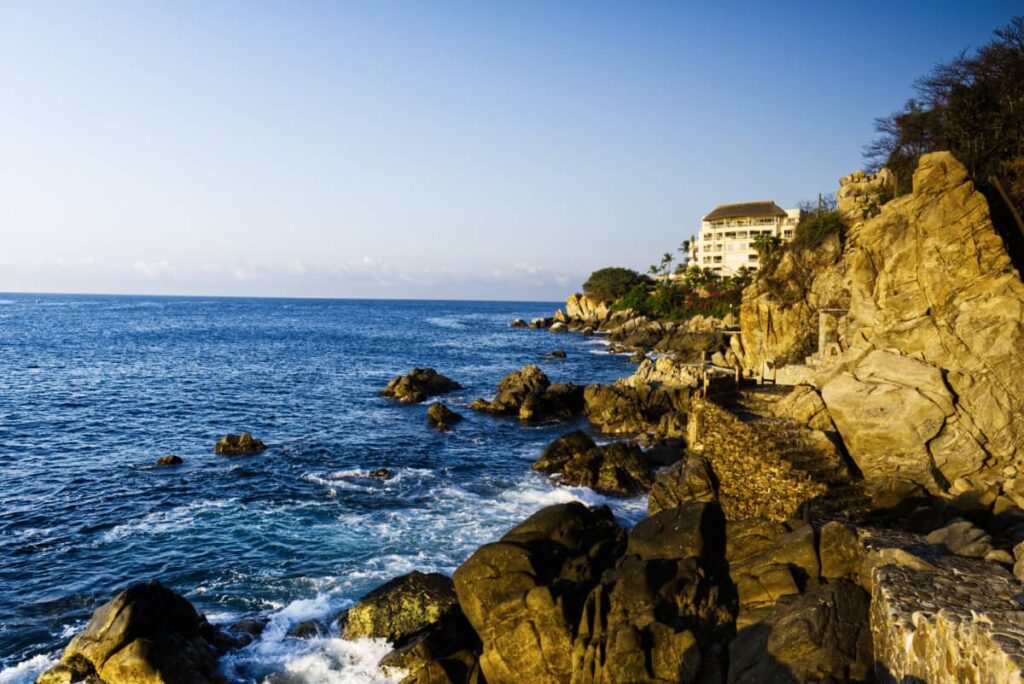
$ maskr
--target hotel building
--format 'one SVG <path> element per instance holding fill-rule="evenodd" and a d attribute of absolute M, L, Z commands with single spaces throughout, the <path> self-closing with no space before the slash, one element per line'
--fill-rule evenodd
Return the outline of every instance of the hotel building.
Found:
<path fill-rule="evenodd" d="M 722 276 L 732 276 L 743 266 L 755 270 L 760 266 L 758 254 L 754 247 L 755 240 L 761 233 L 777 237 L 783 242 L 791 241 L 802 213 L 800 209 L 783 210 L 771 200 L 745 203 L 721 205 L 702 218 L 701 232 L 697 237 L 696 244 L 691 246 L 691 263 L 712 271 Z"/>

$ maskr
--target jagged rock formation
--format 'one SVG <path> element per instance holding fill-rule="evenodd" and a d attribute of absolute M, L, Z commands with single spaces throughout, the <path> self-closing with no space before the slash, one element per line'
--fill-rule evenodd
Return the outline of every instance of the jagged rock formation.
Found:
<path fill-rule="evenodd" d="M 852 216 L 861 211 L 846 234 L 841 256 L 832 244 L 821 250 L 816 265 L 804 279 L 790 267 L 803 255 L 788 251 L 778 266 L 745 292 L 742 316 L 744 364 L 753 369 L 767 358 L 793 363 L 817 346 L 817 311 L 826 308 L 848 309 L 836 331 L 841 353 L 812 378 L 851 457 L 868 479 L 903 477 L 937 492 L 951 488 L 980 490 L 1007 477 L 1002 474 L 1024 451 L 1024 355 L 1024 287 L 991 221 L 987 202 L 971 183 L 963 166 L 947 152 L 924 155 L 914 176 L 914 192 L 876 208 L 886 186 L 884 179 L 846 178 L 842 209 Z M 787 279 L 794 283 L 790 294 L 777 296 L 768 290 Z M 1020 505 L 1024 499 L 1007 489 L 1004 494 Z M 876 189 L 866 193 L 857 188 L 864 183 Z"/>
<path fill-rule="evenodd" d="M 884 168 L 874 174 L 867 174 L 862 170 L 843 177 L 839 181 L 840 187 L 836 194 L 838 209 L 849 223 L 855 223 L 876 215 L 881 211 L 881 206 L 893 198 L 895 178 L 890 169 Z"/>
<path fill-rule="evenodd" d="M 576 292 L 567 299 L 565 307 L 565 315 L 567 319 L 593 325 L 599 325 L 609 318 L 610 312 L 608 304 L 604 302 Z"/>
<path fill-rule="evenodd" d="M 108 684 L 222 684 L 224 680 L 217 670 L 217 647 L 229 646 L 229 641 L 205 620 L 186 599 L 155 581 L 133 585 L 96 610 L 82 632 L 71 640 L 58 665 L 40 675 L 36 684 L 61 684 L 99 679 Z"/>
<path fill-rule="evenodd" d="M 559 438 L 545 449 L 541 456 L 533 465 L 534 470 L 557 476 L 558 482 L 565 485 L 587 487 L 603 494 L 615 496 L 630 496 L 650 489 L 653 478 L 652 471 L 654 464 L 639 447 L 631 443 L 618 442 L 597 446 L 591 438 L 581 431 L 574 431 Z"/>
<path fill-rule="evenodd" d="M 692 391 L 684 387 L 666 387 L 638 382 L 630 384 L 620 381 L 607 385 L 588 385 L 584 391 L 584 413 L 591 422 L 605 433 L 616 434 L 655 433 L 664 436 L 677 437 L 677 424 L 685 424 L 685 413 L 690 407 Z"/>
<path fill-rule="evenodd" d="M 447 393 L 461 389 L 461 384 L 439 373 L 431 368 L 415 368 L 404 376 L 395 376 L 378 395 L 392 398 L 403 403 L 421 403 L 429 397 Z"/>
<path fill-rule="evenodd" d="M 499 383 L 494 398 L 489 401 L 480 398 L 470 405 L 470 409 L 500 415 L 513 415 L 525 422 L 539 422 L 561 420 L 567 420 L 579 415 L 583 410 L 583 388 L 569 383 L 551 383 L 547 376 L 538 366 L 530 364 L 505 376 Z"/>

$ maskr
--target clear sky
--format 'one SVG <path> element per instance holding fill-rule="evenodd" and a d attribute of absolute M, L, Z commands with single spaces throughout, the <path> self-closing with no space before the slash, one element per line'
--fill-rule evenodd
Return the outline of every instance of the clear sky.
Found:
<path fill-rule="evenodd" d="M 643 269 L 696 231 L 701 216 L 720 203 L 770 198 L 784 206 L 836 189 L 838 177 L 859 167 L 874 117 L 892 112 L 910 96 L 913 80 L 960 50 L 982 44 L 1024 6 L 1022 2 L 558 2 L 56 2 L 0 0 L 0 291 L 562 300 L 595 268 L 614 264 Z"/>

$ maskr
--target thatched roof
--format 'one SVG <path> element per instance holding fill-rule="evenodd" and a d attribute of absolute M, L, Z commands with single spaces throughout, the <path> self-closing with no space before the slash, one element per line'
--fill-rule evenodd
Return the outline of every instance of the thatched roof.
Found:
<path fill-rule="evenodd" d="M 704 217 L 704 221 L 714 221 L 724 219 L 737 218 L 786 217 L 787 213 L 771 200 L 733 204 L 720 205 Z"/>

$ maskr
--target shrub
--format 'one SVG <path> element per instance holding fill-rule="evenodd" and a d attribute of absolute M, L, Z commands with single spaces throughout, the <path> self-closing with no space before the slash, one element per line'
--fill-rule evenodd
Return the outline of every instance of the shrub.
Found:
<path fill-rule="evenodd" d="M 584 293 L 590 297 L 608 303 L 614 302 L 641 285 L 646 287 L 650 279 L 628 268 L 614 267 L 606 267 L 593 272 L 583 285 Z"/>
<path fill-rule="evenodd" d="M 837 211 L 820 210 L 811 212 L 805 216 L 798 225 L 795 231 L 793 242 L 796 247 L 803 248 L 813 248 L 821 244 L 826 238 L 843 230 L 845 225 L 842 215 Z"/>

